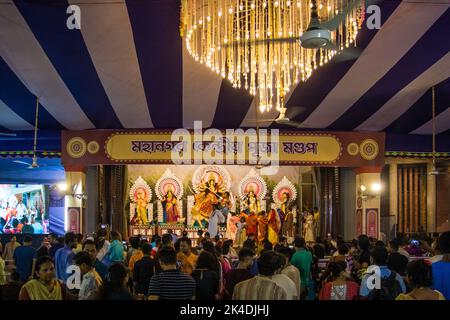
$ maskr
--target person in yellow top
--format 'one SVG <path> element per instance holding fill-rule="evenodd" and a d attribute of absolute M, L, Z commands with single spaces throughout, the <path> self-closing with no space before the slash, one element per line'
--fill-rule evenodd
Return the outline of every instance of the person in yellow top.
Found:
<path fill-rule="evenodd" d="M 442 293 L 438 291 L 431 288 L 432 284 L 432 269 L 430 264 L 424 260 L 417 260 L 409 263 L 407 267 L 407 275 L 406 280 L 410 285 L 413 288 L 411 292 L 407 293 L 406 294 L 402 293 L 397 296 L 396 300 L 446 300 Z"/>
<path fill-rule="evenodd" d="M 320 225 L 320 213 L 317 207 L 314 207 L 313 210 L 314 223 L 315 229 L 315 234 L 316 236 L 320 234 L 320 229 L 319 231 Z"/>
<path fill-rule="evenodd" d="M 139 244 L 139 247 L 133 254 L 130 258 L 128 266 L 131 273 L 133 272 L 134 268 L 136 262 L 142 259 L 144 255 L 142 250 L 142 246 L 148 241 L 142 240 L 141 240 Z"/>
<path fill-rule="evenodd" d="M 19 295 L 19 300 L 65 300 L 65 286 L 57 280 L 55 276 L 55 266 L 52 259 L 46 255 L 37 259 L 35 267 L 36 273 L 36 278 L 29 281 L 22 286 Z"/>
<path fill-rule="evenodd" d="M 180 268 L 181 271 L 186 274 L 190 275 L 193 271 L 195 268 L 197 260 L 197 256 L 191 252 L 191 240 L 188 238 L 181 238 L 180 241 L 180 252 L 178 252 L 177 256 L 177 260 L 181 263 Z"/>

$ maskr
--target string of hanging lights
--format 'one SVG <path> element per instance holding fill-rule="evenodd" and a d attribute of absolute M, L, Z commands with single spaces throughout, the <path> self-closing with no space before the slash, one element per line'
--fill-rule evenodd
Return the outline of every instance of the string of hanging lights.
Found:
<path fill-rule="evenodd" d="M 351 0 L 182 0 L 181 31 L 186 43 L 187 50 L 194 59 L 231 82 L 234 88 L 244 88 L 257 98 L 260 111 L 267 111 L 275 106 L 278 110 L 284 106 L 284 98 L 294 85 L 309 78 L 314 70 L 330 61 L 333 56 L 345 48 L 356 44 L 356 37 L 364 19 L 364 1 Z M 336 26 L 321 26 L 321 22 L 328 22 Z M 310 35 L 315 35 L 311 40 Z"/>

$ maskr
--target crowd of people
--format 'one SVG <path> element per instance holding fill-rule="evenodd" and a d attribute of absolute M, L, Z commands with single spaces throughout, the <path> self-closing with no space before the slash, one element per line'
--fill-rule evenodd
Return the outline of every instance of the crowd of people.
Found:
<path fill-rule="evenodd" d="M 391 240 L 387 243 L 362 235 L 348 243 L 340 237 L 323 239 L 317 238 L 313 244 L 297 235 L 291 244 L 283 236 L 275 246 L 266 239 L 259 244 L 255 235 L 250 233 L 242 245 L 219 236 L 211 238 L 208 233 L 200 233 L 194 244 L 185 232 L 180 238 L 170 231 L 160 237 L 156 235 L 150 239 L 143 237 L 131 237 L 128 242 L 123 241 L 120 233 L 100 228 L 94 235 L 85 237 L 69 232 L 62 237 L 52 234 L 45 238 L 37 249 L 33 245 L 33 238 L 26 234 L 21 245 L 13 235 L 7 244 L 0 246 L 0 300 L 7 300 L 151 300 L 184 299 L 207 300 L 385 300 L 450 300 L 450 232 L 444 233 L 434 239 L 408 239 L 402 236 Z"/>

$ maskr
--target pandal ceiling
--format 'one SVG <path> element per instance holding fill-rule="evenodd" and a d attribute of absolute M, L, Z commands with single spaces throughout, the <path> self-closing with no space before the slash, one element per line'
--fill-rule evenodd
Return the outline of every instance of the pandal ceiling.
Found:
<path fill-rule="evenodd" d="M 299 82 L 308 79 L 316 68 L 328 62 L 334 55 L 350 45 L 356 45 L 356 35 L 364 19 L 364 1 L 351 0 L 193 0 L 182 0 L 181 33 L 185 38 L 187 50 L 193 58 L 229 80 L 235 88 L 245 88 L 252 95 L 256 97 L 261 111 L 268 111 L 275 105 L 278 110 L 284 106 L 284 98 L 290 89 Z M 304 32 L 315 28 L 319 22 L 334 20 L 343 15 L 337 27 L 331 33 L 332 44 L 320 48 L 308 49 L 300 45 L 300 38 Z M 314 17 L 316 12 L 319 20 L 311 19 L 312 10 Z"/>

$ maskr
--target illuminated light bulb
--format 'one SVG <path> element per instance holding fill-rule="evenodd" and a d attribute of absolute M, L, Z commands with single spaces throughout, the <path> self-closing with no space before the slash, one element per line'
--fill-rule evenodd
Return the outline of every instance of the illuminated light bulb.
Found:
<path fill-rule="evenodd" d="M 252 11 L 255 7 L 254 3 L 253 2 L 250 7 L 251 7 Z"/>
<path fill-rule="evenodd" d="M 207 16 L 207 21 L 210 22 L 211 18 L 210 16 Z"/>
<path fill-rule="evenodd" d="M 291 3 L 290 1 L 287 1 L 286 4 L 288 7 L 292 4 Z"/>
<path fill-rule="evenodd" d="M 321 3 L 319 6 L 319 10 L 320 10 L 324 7 L 323 6 Z"/>
<path fill-rule="evenodd" d="M 282 32 L 281 31 L 278 33 L 279 37 L 281 37 L 282 36 Z"/>
<path fill-rule="evenodd" d="M 259 33 L 256 33 L 255 37 L 258 38 L 259 38 Z"/>
<path fill-rule="evenodd" d="M 240 5 L 239 8 L 242 12 L 243 9 L 243 5 Z"/>
<path fill-rule="evenodd" d="M 198 24 L 199 22 L 199 25 L 202 25 L 203 21 L 201 20 L 199 20 Z"/>
<path fill-rule="evenodd" d="M 339 12 L 338 10 L 335 10 L 335 11 L 336 16 Z"/>
<path fill-rule="evenodd" d="M 328 6 L 327 10 L 330 11 L 331 11 L 332 7 L 331 9 L 331 6 Z"/>
<path fill-rule="evenodd" d="M 230 7 L 228 11 L 230 15 L 231 14 L 233 13 L 233 9 L 231 8 Z"/>
<path fill-rule="evenodd" d="M 219 19 L 222 15 L 222 11 L 219 11 L 218 14 Z"/>
<path fill-rule="evenodd" d="M 289 33 L 289 36 L 292 36 L 293 34 L 293 32 L 291 30 Z"/>
<path fill-rule="evenodd" d="M 381 184 L 379 183 L 375 183 L 371 185 L 371 188 L 373 192 L 377 192 L 381 191 Z"/>
<path fill-rule="evenodd" d="M 267 34 L 270 38 L 271 35 L 270 30 L 269 32 L 268 30 Z"/>
<path fill-rule="evenodd" d="M 61 191 L 67 191 L 68 187 L 69 186 L 65 183 L 59 183 L 58 185 L 57 183 L 57 188 Z"/>
<path fill-rule="evenodd" d="M 228 39 L 226 37 L 224 40 L 224 44 L 227 44 L 228 43 Z"/>
<path fill-rule="evenodd" d="M 266 8 L 267 4 L 265 1 L 263 4 L 263 8 Z"/>
<path fill-rule="evenodd" d="M 274 4 L 276 8 L 277 8 L 279 4 L 278 0 L 277 2 L 276 0 Z"/>
<path fill-rule="evenodd" d="M 297 7 L 300 8 L 301 6 L 300 2 L 298 0 L 297 5 Z"/>

